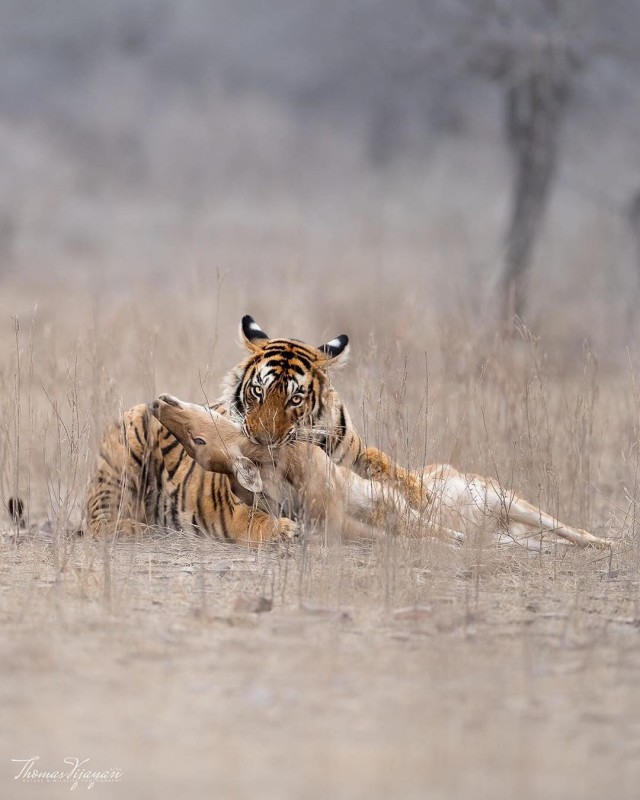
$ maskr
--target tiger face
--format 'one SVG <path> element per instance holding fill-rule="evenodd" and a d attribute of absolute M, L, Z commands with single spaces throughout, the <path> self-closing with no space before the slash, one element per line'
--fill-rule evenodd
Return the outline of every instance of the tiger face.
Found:
<path fill-rule="evenodd" d="M 327 371 L 330 366 L 336 366 L 345 360 L 348 352 L 348 336 L 341 335 L 317 348 L 292 339 L 270 339 L 251 316 L 244 316 L 240 327 L 241 339 L 251 355 L 228 375 L 226 398 L 231 415 L 242 427 L 244 434 L 256 444 L 278 447 L 292 441 L 301 428 L 311 427 L 323 410 L 323 397 L 329 385 Z"/>

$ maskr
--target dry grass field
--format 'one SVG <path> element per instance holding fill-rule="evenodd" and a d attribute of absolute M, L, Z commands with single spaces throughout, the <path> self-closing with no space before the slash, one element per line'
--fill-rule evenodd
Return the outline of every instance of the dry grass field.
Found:
<path fill-rule="evenodd" d="M 10 798 L 67 797 L 71 784 L 17 781 L 18 760 L 39 756 L 38 769 L 63 770 L 65 756 L 88 760 L 87 769 L 121 771 L 119 782 L 95 784 L 95 797 L 151 799 L 176 797 L 255 798 L 632 798 L 640 785 L 640 629 L 637 506 L 638 501 L 640 389 L 624 349 L 605 361 L 585 346 L 539 341 L 525 331 L 506 341 L 463 314 L 425 315 L 426 281 L 395 281 L 383 264 L 352 265 L 357 282 L 338 264 L 314 273 L 301 252 L 279 266 L 268 264 L 252 276 L 230 258 L 228 275 L 205 270 L 173 279 L 171 292 L 149 284 L 95 294 L 5 282 L 0 295 L 0 594 L 0 796 Z M 268 332 L 319 343 L 345 331 L 352 339 L 351 365 L 333 377 L 367 438 L 413 469 L 436 460 L 492 476 L 566 521 L 617 541 L 612 553 L 556 546 L 535 554 L 516 546 L 498 547 L 480 531 L 459 548 L 392 530 L 380 541 L 343 545 L 319 531 L 309 541 L 250 550 L 161 530 L 145 539 L 104 543 L 75 536 L 83 495 L 101 429 L 124 408 L 167 391 L 194 401 L 215 398 L 222 375 L 240 358 L 236 329 L 242 313 L 252 313 Z M 16 492 L 26 501 L 27 528 L 16 531 L 4 504 Z M 268 599 L 262 614 L 249 610 L 253 596 Z"/>

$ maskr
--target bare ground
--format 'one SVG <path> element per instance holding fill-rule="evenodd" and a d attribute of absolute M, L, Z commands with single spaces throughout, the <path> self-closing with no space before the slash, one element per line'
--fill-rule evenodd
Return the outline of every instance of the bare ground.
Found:
<path fill-rule="evenodd" d="M 61 769 L 64 757 L 89 758 L 93 768 L 122 770 L 122 782 L 94 786 L 95 795 L 114 797 L 404 797 L 635 797 L 640 776 L 640 698 L 635 690 L 640 664 L 637 573 L 629 568 L 629 551 L 614 555 L 564 548 L 538 555 L 519 550 L 465 547 L 456 551 L 437 543 L 405 539 L 348 547 L 323 543 L 321 534 L 308 545 L 274 546 L 257 552 L 166 534 L 143 541 L 105 545 L 66 537 L 54 546 L 43 533 L 3 537 L 0 606 L 1 644 L 0 689 L 5 722 L 0 747 L 11 759 L 40 755 L 42 768 Z M 19 769 L 6 758 L 2 769 L 5 797 L 66 797 L 68 783 L 43 786 L 13 780 Z M 257 614 L 247 609 L 256 595 L 273 601 L 272 609 Z"/>

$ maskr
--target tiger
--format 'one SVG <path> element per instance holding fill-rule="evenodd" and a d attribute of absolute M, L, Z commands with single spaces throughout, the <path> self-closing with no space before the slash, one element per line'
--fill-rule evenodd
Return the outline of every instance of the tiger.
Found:
<path fill-rule="evenodd" d="M 159 423 L 143 403 L 126 411 L 120 420 L 109 427 L 103 436 L 96 467 L 88 488 L 85 509 L 85 530 L 100 535 L 117 530 L 128 532 L 151 526 L 200 532 L 226 540 L 255 543 L 281 537 L 292 539 L 299 535 L 300 526 L 289 517 L 277 517 L 260 508 L 224 474 L 202 470 L 173 435 Z M 254 443 L 268 447 L 274 459 L 280 449 L 298 440 L 317 445 L 332 462 L 370 480 L 395 484 L 410 507 L 419 507 L 424 495 L 420 481 L 376 448 L 367 448 L 355 430 L 346 407 L 329 381 L 328 369 L 343 365 L 348 353 L 349 338 L 343 334 L 316 348 L 292 339 L 270 339 L 249 315 L 242 318 L 240 331 L 250 356 L 231 370 L 223 381 L 223 396 L 210 407 L 240 425 L 243 434 Z"/>
<path fill-rule="evenodd" d="M 423 511 L 429 504 L 428 493 L 420 476 L 405 469 L 376 447 L 366 446 L 353 424 L 349 412 L 331 382 L 329 372 L 344 365 L 349 355 L 349 338 L 344 333 L 316 348 L 295 339 L 269 337 L 252 316 L 244 315 L 240 325 L 240 337 L 249 355 L 229 372 L 223 383 L 223 393 L 217 404 L 228 412 L 232 420 L 240 424 L 245 435 L 256 443 L 278 448 L 294 440 L 312 442 L 321 448 L 335 464 L 352 470 L 361 477 L 393 485 L 413 508 Z"/>
<path fill-rule="evenodd" d="M 139 404 L 125 412 L 120 419 L 107 428 L 100 447 L 96 466 L 87 491 L 83 532 L 91 535 L 132 534 L 156 527 L 208 535 L 219 540 L 254 545 L 277 539 L 291 540 L 299 536 L 299 526 L 286 516 L 278 518 L 243 500 L 227 475 L 204 470 L 187 453 L 180 443 L 152 414 L 149 405 Z"/>

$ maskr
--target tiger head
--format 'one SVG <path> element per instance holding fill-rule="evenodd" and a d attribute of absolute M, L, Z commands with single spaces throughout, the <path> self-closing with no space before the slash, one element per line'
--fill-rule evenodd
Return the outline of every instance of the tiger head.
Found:
<path fill-rule="evenodd" d="M 348 351 L 348 336 L 341 335 L 318 347 L 309 346 L 297 340 L 281 338 L 271 339 L 248 314 L 241 321 L 240 336 L 250 355 L 228 375 L 225 384 L 225 402 L 232 418 L 240 424 L 245 435 L 256 443 L 277 447 L 292 441 L 298 432 L 305 428 L 311 428 L 322 413 L 326 394 L 330 390 L 327 369 L 345 362 Z"/>

